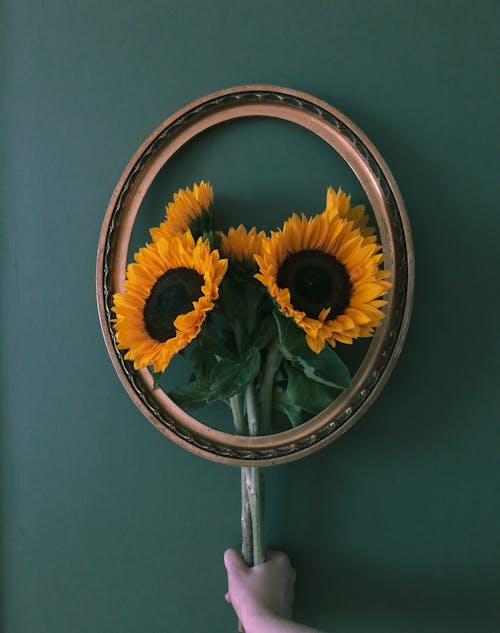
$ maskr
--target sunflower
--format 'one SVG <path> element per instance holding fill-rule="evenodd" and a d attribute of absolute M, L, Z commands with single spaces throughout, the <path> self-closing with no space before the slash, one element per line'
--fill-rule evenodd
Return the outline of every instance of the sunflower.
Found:
<path fill-rule="evenodd" d="M 173 197 L 173 201 L 166 206 L 166 220 L 161 225 L 150 229 L 150 233 L 153 241 L 163 237 L 167 239 L 179 233 L 183 233 L 189 229 L 196 238 L 202 236 L 204 232 L 212 229 L 212 215 L 211 208 L 213 201 L 213 190 L 210 184 L 202 181 L 198 184 L 194 184 L 192 190 L 188 188 L 179 190 Z"/>
<path fill-rule="evenodd" d="M 337 192 L 331 187 L 327 189 L 325 210 L 324 213 L 331 219 L 337 216 L 352 222 L 353 228 L 358 228 L 362 236 L 372 243 L 376 242 L 376 237 L 374 236 L 375 230 L 372 226 L 369 226 L 369 218 L 365 211 L 364 205 L 358 205 L 352 208 L 350 201 L 352 196 L 345 194 L 340 187 Z"/>
<path fill-rule="evenodd" d="M 212 310 L 219 291 L 219 286 L 227 268 L 227 260 L 221 259 L 217 250 L 211 251 L 208 242 L 199 238 L 196 244 L 190 231 L 182 235 L 175 235 L 168 240 L 161 238 L 141 249 L 135 256 L 135 262 L 128 266 L 124 292 L 114 294 L 114 311 L 116 315 L 114 325 L 119 349 L 126 349 L 125 359 L 133 360 L 136 370 L 152 365 L 154 372 L 163 372 L 173 356 L 187 346 L 199 333 L 208 311 Z"/>
<path fill-rule="evenodd" d="M 257 232 L 257 230 L 254 226 L 249 232 L 241 223 L 237 228 L 230 228 L 227 235 L 220 231 L 216 232 L 220 239 L 220 249 L 224 256 L 242 262 L 248 261 L 253 263 L 253 255 L 260 253 L 261 246 L 263 241 L 266 237 L 264 231 Z"/>
<path fill-rule="evenodd" d="M 345 215 L 325 212 L 311 218 L 294 214 L 286 221 L 282 229 L 271 233 L 270 237 L 263 240 L 262 253 L 255 256 L 260 271 L 254 276 L 265 285 L 283 313 L 294 320 L 305 332 L 308 345 L 314 352 L 319 353 L 327 342 L 334 347 L 338 342 L 351 344 L 354 338 L 370 336 L 385 314 L 379 309 L 387 303 L 381 299 L 391 285 L 386 279 L 390 273 L 378 268 L 383 259 L 381 247 L 368 236 L 364 237 L 360 229 Z"/>

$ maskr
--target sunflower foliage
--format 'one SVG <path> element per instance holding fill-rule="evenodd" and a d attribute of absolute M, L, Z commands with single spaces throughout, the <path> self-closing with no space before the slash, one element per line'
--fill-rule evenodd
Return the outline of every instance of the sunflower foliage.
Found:
<path fill-rule="evenodd" d="M 292 215 L 281 228 L 269 235 L 240 225 L 225 232 L 216 229 L 212 187 L 204 182 L 177 192 L 167 206 L 164 222 L 150 230 L 152 241 L 140 250 L 128 267 L 124 290 L 114 296 L 116 343 L 136 369 L 151 368 L 155 388 L 168 381 L 168 366 L 174 355 L 182 353 L 191 370 L 186 384 L 167 393 L 181 407 L 190 411 L 219 400 L 230 405 L 239 433 L 250 401 L 261 408 L 260 427 L 245 426 L 244 433 L 261 434 L 296 426 L 327 408 L 341 391 L 351 386 L 349 371 L 336 350 L 337 343 L 350 344 L 357 338 L 371 336 L 383 317 L 383 295 L 389 290 L 388 272 L 383 269 L 381 248 L 362 206 L 352 207 L 346 193 L 328 188 L 325 211 L 312 217 Z"/>

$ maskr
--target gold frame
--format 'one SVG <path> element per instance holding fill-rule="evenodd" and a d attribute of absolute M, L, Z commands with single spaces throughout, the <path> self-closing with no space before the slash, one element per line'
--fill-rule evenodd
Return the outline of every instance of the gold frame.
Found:
<path fill-rule="evenodd" d="M 117 373 L 127 392 L 141 412 L 165 435 L 183 447 L 203 457 L 234 466 L 267 466 L 298 459 L 333 441 L 355 423 L 373 402 L 385 384 L 401 351 L 410 319 L 414 284 L 414 256 L 409 222 L 399 190 L 385 162 L 368 138 L 338 110 L 311 95 L 291 89 L 266 85 L 248 85 L 223 90 L 198 99 L 178 111 L 161 124 L 138 149 L 120 178 L 109 203 L 102 226 L 97 255 L 96 286 L 99 317 L 106 346 Z M 123 290 L 131 234 L 136 217 L 146 193 L 162 167 L 187 142 L 209 128 L 232 119 L 257 116 L 275 117 L 295 123 L 313 132 L 338 152 L 354 172 L 364 189 L 374 212 L 381 237 L 386 265 L 393 273 L 393 286 L 388 296 L 387 317 L 378 328 L 350 389 L 345 391 L 324 411 L 299 427 L 273 435 L 252 437 L 231 434 L 216 430 L 198 421 L 176 405 L 162 389 L 153 390 L 152 377 L 148 369 L 136 371 L 117 349 L 111 321 L 113 314 L 111 310 L 113 293 Z"/>

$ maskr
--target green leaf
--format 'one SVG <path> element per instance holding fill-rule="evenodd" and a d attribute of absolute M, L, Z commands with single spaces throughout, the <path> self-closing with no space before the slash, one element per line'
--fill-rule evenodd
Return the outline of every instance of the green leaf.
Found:
<path fill-rule="evenodd" d="M 286 369 L 288 377 L 288 382 L 286 392 L 289 401 L 303 410 L 315 415 L 319 413 L 329 406 L 338 394 L 339 390 L 316 381 L 309 378 L 300 370 L 286 363 Z"/>
<path fill-rule="evenodd" d="M 225 277 L 220 284 L 218 303 L 219 309 L 229 321 L 245 319 L 247 315 L 247 307 L 244 294 L 241 289 L 241 284 L 237 284 L 228 278 Z"/>
<path fill-rule="evenodd" d="M 348 369 L 333 349 L 327 343 L 321 353 L 317 354 L 309 348 L 304 332 L 291 320 L 275 310 L 274 315 L 277 323 L 281 350 L 286 359 L 298 363 L 305 374 L 311 379 L 329 386 L 345 389 L 351 386 L 351 381 Z"/>
<path fill-rule="evenodd" d="M 236 357 L 230 348 L 227 343 L 227 338 L 222 331 L 219 332 L 212 324 L 206 323 L 203 327 L 197 339 L 198 343 L 202 348 L 204 352 L 208 352 L 223 358 L 231 358 L 235 359 Z"/>
<path fill-rule="evenodd" d="M 271 313 L 258 322 L 252 337 L 252 342 L 255 347 L 260 350 L 267 346 L 276 335 L 276 323 Z"/>
<path fill-rule="evenodd" d="M 234 259 L 230 259 L 226 275 L 232 279 L 237 283 L 247 283 L 253 279 L 253 275 L 259 270 L 255 262 L 246 260 L 240 261 Z"/>
<path fill-rule="evenodd" d="M 209 381 L 212 369 L 218 362 L 215 355 L 206 351 L 198 345 L 196 345 L 191 349 L 188 360 L 192 371 L 197 380 L 205 379 L 205 380 Z"/>
<path fill-rule="evenodd" d="M 226 400 L 237 393 L 258 375 L 260 367 L 260 354 L 257 349 L 252 347 L 248 351 L 246 358 L 242 361 L 235 361 L 228 359 L 222 359 L 215 365 L 211 373 L 211 387 L 209 397 L 209 402 L 220 400 Z"/>
<path fill-rule="evenodd" d="M 210 381 L 206 379 L 194 380 L 184 387 L 172 390 L 168 394 L 171 399 L 180 407 L 190 410 L 194 410 L 207 403 L 210 391 Z"/>
<path fill-rule="evenodd" d="M 278 387 L 274 389 L 273 398 L 273 407 L 278 411 L 285 414 L 288 418 L 292 426 L 296 427 L 302 423 L 302 408 L 291 401 L 287 393 L 284 389 Z"/>

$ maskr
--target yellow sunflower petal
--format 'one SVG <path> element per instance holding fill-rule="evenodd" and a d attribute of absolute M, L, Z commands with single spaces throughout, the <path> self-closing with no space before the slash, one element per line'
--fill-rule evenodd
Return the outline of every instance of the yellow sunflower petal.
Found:
<path fill-rule="evenodd" d="M 150 234 L 154 242 L 162 237 L 167 239 L 179 233 L 183 233 L 192 228 L 194 223 L 210 210 L 209 209 L 213 202 L 213 190 L 210 184 L 202 181 L 198 184 L 194 184 L 192 190 L 189 188 L 181 189 L 173 195 L 173 201 L 168 204 L 166 208 L 166 220 L 158 227 L 154 227 L 150 229 Z"/>
<path fill-rule="evenodd" d="M 246 260 L 252 262 L 254 257 L 260 253 L 262 243 L 265 237 L 264 231 L 257 232 L 257 228 L 253 227 L 249 231 L 241 224 L 236 228 L 231 227 L 226 235 L 220 230 L 217 233 L 221 240 L 220 249 L 224 257 L 234 259 L 241 262 Z"/>
<path fill-rule="evenodd" d="M 315 353 L 319 354 L 324 348 L 325 344 L 325 340 L 321 340 L 320 338 L 308 335 L 306 335 L 306 341 L 308 345 Z"/>
<path fill-rule="evenodd" d="M 340 187 L 337 192 L 332 187 L 328 187 L 326 197 L 326 202 L 324 214 L 333 219 L 337 216 L 352 223 L 353 228 L 359 230 L 363 238 L 370 238 L 373 234 L 375 229 L 369 225 L 369 218 L 365 211 L 364 205 L 359 205 L 355 207 L 351 207 L 351 196 L 345 194 Z"/>

